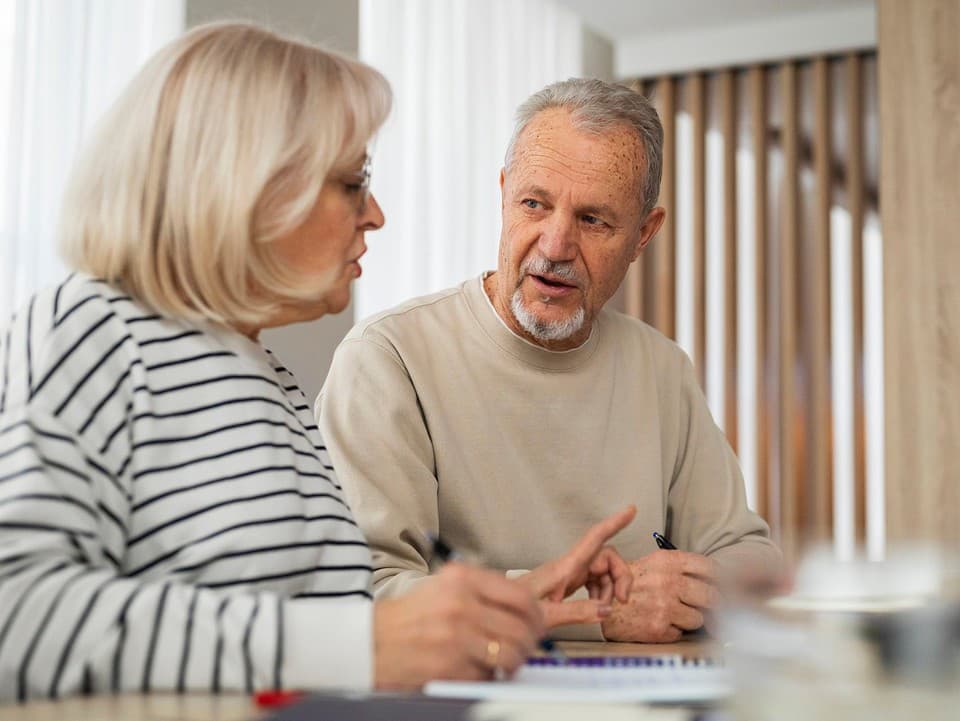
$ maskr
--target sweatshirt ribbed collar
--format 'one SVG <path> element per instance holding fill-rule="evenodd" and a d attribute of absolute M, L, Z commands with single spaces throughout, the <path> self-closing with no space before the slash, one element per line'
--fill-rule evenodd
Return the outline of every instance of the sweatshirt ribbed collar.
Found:
<path fill-rule="evenodd" d="M 476 278 L 466 281 L 462 287 L 463 293 L 474 317 L 487 337 L 504 352 L 519 360 L 532 366 L 546 370 L 560 371 L 574 369 L 586 363 L 595 353 L 599 345 L 602 333 L 603 313 L 598 314 L 594 321 L 590 335 L 586 341 L 576 348 L 564 351 L 553 351 L 534 344 L 513 332 L 506 324 L 496 311 L 483 288 L 483 281 L 493 271 L 488 271 Z"/>

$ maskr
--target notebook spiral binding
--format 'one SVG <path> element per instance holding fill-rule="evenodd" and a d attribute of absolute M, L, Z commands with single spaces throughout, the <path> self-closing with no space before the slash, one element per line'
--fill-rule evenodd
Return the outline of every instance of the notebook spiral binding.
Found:
<path fill-rule="evenodd" d="M 678 668 L 717 667 L 724 666 L 721 658 L 699 658 L 685 657 L 681 655 L 657 655 L 655 656 L 620 656 L 592 657 L 534 657 L 527 660 L 526 665 L 536 667 L 579 667 L 602 668 L 636 668 L 645 667 L 654 668 L 659 667 Z"/>

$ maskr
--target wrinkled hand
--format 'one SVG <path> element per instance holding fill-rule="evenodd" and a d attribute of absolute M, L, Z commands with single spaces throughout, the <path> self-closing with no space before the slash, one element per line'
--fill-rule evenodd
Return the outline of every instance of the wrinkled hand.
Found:
<path fill-rule="evenodd" d="M 684 631 L 697 630 L 705 624 L 705 613 L 716 606 L 719 600 L 716 582 L 717 570 L 713 561 L 702 555 L 675 550 L 658 550 L 638 560 L 630 562 L 633 580 L 629 602 L 614 605 L 613 610 L 601 623 L 606 640 L 656 643 L 677 641 Z"/>
<path fill-rule="evenodd" d="M 416 689 L 431 679 L 490 679 L 497 669 L 511 673 L 522 664 L 535 648 L 545 629 L 543 616 L 538 604 L 528 588 L 508 580 L 499 573 L 458 563 L 449 563 L 438 573 L 405 596 L 376 602 L 374 606 L 374 686 L 383 689 Z"/>
<path fill-rule="evenodd" d="M 627 603 L 633 578 L 629 565 L 612 547 L 605 545 L 609 540 L 632 521 L 636 514 L 636 506 L 631 506 L 606 518 L 589 529 L 573 547 L 562 556 L 546 563 L 518 578 L 517 582 L 530 588 L 536 598 L 540 599 L 547 628 L 574 623 L 597 623 L 611 612 L 611 605 L 614 599 Z M 564 602 L 565 598 L 582 586 L 586 586 L 590 600 Z"/>

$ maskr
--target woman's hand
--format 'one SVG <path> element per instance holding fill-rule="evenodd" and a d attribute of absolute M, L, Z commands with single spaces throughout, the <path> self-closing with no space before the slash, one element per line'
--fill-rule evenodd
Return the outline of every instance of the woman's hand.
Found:
<path fill-rule="evenodd" d="M 574 623 L 597 623 L 610 614 L 613 598 L 623 603 L 628 601 L 633 578 L 629 564 L 611 547 L 604 544 L 632 521 L 636 514 L 636 507 L 632 505 L 608 517 L 590 528 L 572 548 L 562 556 L 546 563 L 518 578 L 517 582 L 530 588 L 536 598 L 540 599 L 547 628 Z M 582 586 L 586 586 L 590 600 L 564 602 L 565 598 Z"/>
<path fill-rule="evenodd" d="M 431 679 L 490 679 L 497 670 L 510 674 L 519 667 L 534 650 L 545 629 L 542 611 L 529 588 L 508 580 L 500 573 L 459 563 L 450 563 L 406 596 L 377 602 L 374 606 L 374 686 L 381 689 L 416 689 Z"/>

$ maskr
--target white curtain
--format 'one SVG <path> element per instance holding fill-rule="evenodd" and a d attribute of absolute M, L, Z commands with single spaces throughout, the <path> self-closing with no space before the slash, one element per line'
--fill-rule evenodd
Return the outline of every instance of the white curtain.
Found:
<path fill-rule="evenodd" d="M 0 245 L 0 324 L 38 288 L 59 279 L 64 271 L 57 256 L 55 234 L 64 184 L 77 151 L 88 131 L 147 57 L 183 30 L 184 0 L 5 0 L 0 5 Z"/>
<path fill-rule="evenodd" d="M 356 317 L 363 318 L 416 295 L 437 291 L 496 265 L 500 220 L 499 173 L 517 105 L 530 94 L 554 81 L 582 74 L 582 28 L 577 16 L 544 0 L 360 0 L 360 56 L 387 76 L 395 93 L 395 107 L 374 148 L 372 188 L 387 217 L 385 228 L 366 237 L 371 250 L 362 262 L 365 271 L 356 285 Z"/>

